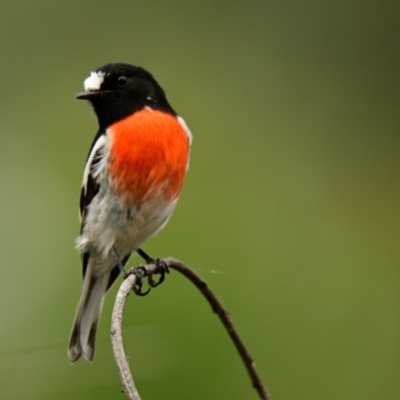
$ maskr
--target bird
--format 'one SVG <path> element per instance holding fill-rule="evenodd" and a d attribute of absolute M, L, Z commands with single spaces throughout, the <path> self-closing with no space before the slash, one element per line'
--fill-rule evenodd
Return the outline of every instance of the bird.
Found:
<path fill-rule="evenodd" d="M 96 334 L 105 294 L 120 274 L 124 274 L 123 268 L 132 254 L 137 253 L 148 262 L 155 261 L 165 273 L 166 265 L 158 259 L 153 260 L 140 247 L 165 227 L 174 210 L 181 192 L 189 165 L 192 134 L 182 117 L 175 112 L 168 101 L 165 93 L 152 74 L 140 66 L 124 63 L 108 63 L 92 71 L 84 82 L 84 91 L 77 94 L 76 98 L 90 103 L 97 118 L 99 127 L 89 151 L 84 169 L 79 206 L 81 227 L 76 246 L 81 256 L 83 283 L 73 322 L 67 356 L 72 364 L 81 357 L 91 362 L 94 356 Z"/>

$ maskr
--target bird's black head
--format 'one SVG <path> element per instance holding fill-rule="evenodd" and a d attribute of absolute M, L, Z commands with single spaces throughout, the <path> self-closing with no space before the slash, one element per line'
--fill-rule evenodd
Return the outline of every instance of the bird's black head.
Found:
<path fill-rule="evenodd" d="M 100 128 L 106 128 L 112 124 L 146 107 L 177 115 L 167 101 L 164 91 L 150 73 L 141 67 L 122 63 L 114 63 L 104 65 L 93 72 L 84 82 L 84 87 L 85 91 L 78 94 L 75 98 L 90 100 L 98 119 Z"/>

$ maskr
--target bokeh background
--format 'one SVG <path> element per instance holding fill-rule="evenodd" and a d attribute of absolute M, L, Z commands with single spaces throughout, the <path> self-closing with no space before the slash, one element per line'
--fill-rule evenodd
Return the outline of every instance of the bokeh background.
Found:
<path fill-rule="evenodd" d="M 77 213 L 79 192 L 85 158 L 98 125 L 88 105 L 73 99 L 91 70 L 107 62 L 120 61 L 136 63 L 150 70 L 164 87 L 174 108 L 185 118 L 195 137 L 190 171 L 178 208 L 166 229 L 143 248 L 154 256 L 172 256 L 184 260 L 204 277 L 221 298 L 253 354 L 258 368 L 274 400 L 400 399 L 400 137 L 400 3 L 396 1 L 273 1 L 257 0 L 217 1 L 27 1 L 1 1 L 0 7 L 0 399 L 100 399 L 123 398 L 109 343 L 110 316 L 116 287 L 108 294 L 101 320 L 95 362 L 70 365 L 65 352 L 81 283 L 79 257 L 73 246 L 79 229 Z M 142 399 L 253 399 L 257 397 L 227 335 L 198 291 L 174 271 L 163 285 L 144 298 L 130 297 L 124 325 L 125 344 Z M 141 262 L 136 256 L 129 265 Z"/>

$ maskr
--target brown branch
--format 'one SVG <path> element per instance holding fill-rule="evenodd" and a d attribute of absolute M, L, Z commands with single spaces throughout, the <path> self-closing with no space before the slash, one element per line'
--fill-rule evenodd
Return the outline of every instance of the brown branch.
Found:
<path fill-rule="evenodd" d="M 136 284 L 137 280 L 137 276 L 131 272 L 122 283 L 117 294 L 112 314 L 111 329 L 111 338 L 112 348 L 122 384 L 122 391 L 127 399 L 132 400 L 141 400 L 141 399 L 134 383 L 130 370 L 127 356 L 125 355 L 122 338 L 122 324 L 124 308 L 128 297 L 130 293 Z M 156 265 L 146 265 L 145 268 L 148 275 L 156 271 Z"/>
<path fill-rule="evenodd" d="M 255 367 L 255 364 L 248 350 L 229 316 L 228 311 L 224 308 L 222 304 L 203 279 L 195 272 L 185 264 L 172 258 L 164 259 L 169 268 L 177 270 L 190 280 L 200 291 L 206 298 L 213 310 L 213 312 L 217 314 L 232 340 L 246 368 L 251 380 L 253 386 L 258 392 L 260 399 L 265 400 L 269 400 L 270 397 Z"/>
<path fill-rule="evenodd" d="M 260 399 L 265 400 L 269 400 L 270 397 L 257 371 L 253 360 L 248 350 L 229 316 L 228 312 L 203 279 L 195 272 L 185 264 L 178 260 L 171 258 L 162 259 L 169 268 L 178 271 L 190 280 L 200 291 L 205 297 L 213 309 L 213 312 L 217 314 L 232 340 L 246 368 L 251 380 L 253 386 L 258 393 Z M 123 387 L 123 392 L 128 399 L 133 400 L 141 400 L 133 382 L 126 356 L 123 349 L 122 338 L 122 320 L 125 303 L 129 294 L 136 282 L 136 275 L 129 275 L 122 284 L 117 295 L 112 316 L 112 325 L 111 334 L 114 357 L 116 361 Z M 150 275 L 157 272 L 157 267 L 153 264 L 146 264 L 142 272 L 146 271 L 146 275 Z"/>

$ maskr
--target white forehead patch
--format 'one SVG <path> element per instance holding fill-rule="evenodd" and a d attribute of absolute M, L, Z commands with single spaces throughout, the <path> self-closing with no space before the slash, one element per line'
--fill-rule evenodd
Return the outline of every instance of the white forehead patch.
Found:
<path fill-rule="evenodd" d="M 91 72 L 91 74 L 84 82 L 84 87 L 85 91 L 92 91 L 99 90 L 104 80 L 105 73 L 100 71 L 101 72 Z"/>

